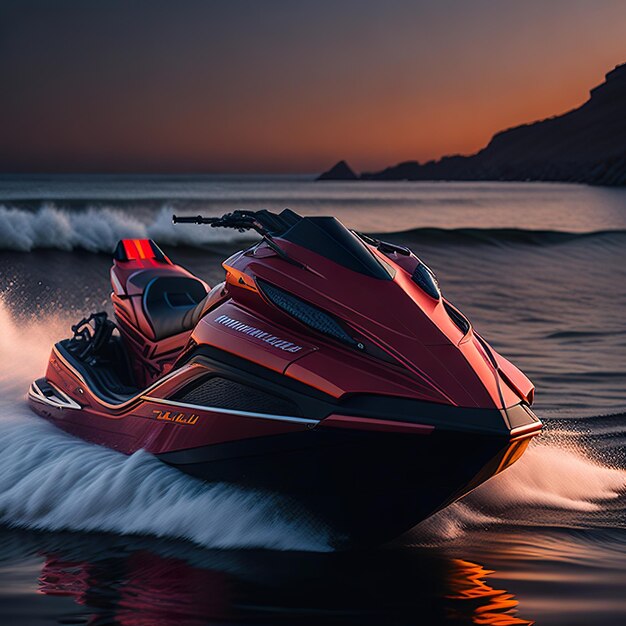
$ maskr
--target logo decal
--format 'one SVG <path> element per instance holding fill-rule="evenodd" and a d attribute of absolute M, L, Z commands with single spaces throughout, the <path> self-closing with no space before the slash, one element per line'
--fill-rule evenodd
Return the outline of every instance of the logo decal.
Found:
<path fill-rule="evenodd" d="M 295 353 L 301 350 L 302 346 L 297 345 L 287 340 L 275 336 L 270 333 L 244 323 L 238 320 L 229 317 L 225 315 L 219 315 L 214 321 L 229 328 L 260 340 L 284 351 Z"/>
<path fill-rule="evenodd" d="M 157 420 L 161 420 L 190 425 L 195 425 L 199 418 L 199 415 L 195 414 L 188 414 L 181 412 L 157 410 L 153 410 L 152 412 Z"/>

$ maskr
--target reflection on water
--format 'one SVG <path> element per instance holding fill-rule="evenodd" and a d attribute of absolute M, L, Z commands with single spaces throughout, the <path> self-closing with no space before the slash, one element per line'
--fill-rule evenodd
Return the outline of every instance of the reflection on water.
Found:
<path fill-rule="evenodd" d="M 143 538 L 60 534 L 54 535 L 8 531 L 0 535 L 0 582 L 20 569 L 15 566 L 33 560 L 37 562 L 40 608 L 37 612 L 48 622 L 53 613 L 56 623 L 67 624 L 142 626 L 178 626 L 230 622 L 246 623 L 325 624 L 487 624 L 502 626 L 534 623 L 517 617 L 518 602 L 512 593 L 490 584 L 487 578 L 493 573 L 476 563 L 447 556 L 443 550 L 415 548 L 393 549 L 345 554 L 294 553 L 262 551 L 207 551 L 182 542 L 162 542 Z M 9 609 L 1 612 L 12 624 L 41 623 L 20 620 L 32 610 L 29 592 L 5 597 L 0 583 L 0 605 Z M 27 590 L 37 574 L 27 567 L 23 574 L 22 587 Z"/>
<path fill-rule="evenodd" d="M 51 623 L 68 624 L 143 626 L 178 626 L 223 623 L 321 624 L 466 625 L 518 626 L 531 624 L 581 626 L 622 626 L 626 621 L 626 568 L 624 531 L 552 531 L 544 533 L 519 528 L 513 533 L 477 532 L 441 547 L 400 547 L 346 554 L 201 549 L 190 544 L 137 537 L 26 533 L 13 530 L 0 533 L 0 623 L 32 626 Z"/>
<path fill-rule="evenodd" d="M 459 559 L 452 560 L 453 567 L 449 580 L 451 590 L 450 599 L 461 601 L 461 606 L 452 609 L 452 616 L 460 607 L 461 614 L 470 614 L 472 623 L 479 625 L 503 626 L 524 625 L 531 625 L 535 623 L 515 616 L 519 602 L 513 594 L 503 589 L 495 589 L 488 584 L 485 578 L 495 572 L 475 563 Z"/>
<path fill-rule="evenodd" d="M 624 531 L 612 529 L 542 531 L 517 527 L 513 532 L 471 531 L 453 541 L 425 547 L 403 545 L 353 553 L 314 553 L 249 550 L 207 550 L 186 542 L 131 536 L 0 530 L 0 625 L 33 626 L 56 624 L 82 624 L 90 626 L 197 626 L 216 623 L 308 625 L 466 625 L 519 626 L 531 624 L 581 626 L 623 626 L 626 622 L 626 567 Z"/>
<path fill-rule="evenodd" d="M 228 577 L 222 572 L 194 567 L 182 560 L 164 557 L 142 550 L 121 558 L 106 558 L 100 561 L 73 562 L 47 555 L 39 580 L 39 591 L 45 595 L 71 597 L 75 603 L 92 612 L 82 623 L 100 625 L 111 621 L 124 626 L 171 626 L 183 624 L 203 624 L 207 622 L 232 617 L 231 600 L 229 596 Z"/>

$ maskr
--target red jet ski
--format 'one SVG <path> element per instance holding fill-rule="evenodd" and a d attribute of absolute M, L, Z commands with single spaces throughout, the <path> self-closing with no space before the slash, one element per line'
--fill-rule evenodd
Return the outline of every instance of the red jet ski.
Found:
<path fill-rule="evenodd" d="M 409 249 L 349 230 L 334 217 L 302 217 L 286 209 L 282 213 L 238 211 L 216 218 L 177 218 L 173 221 L 256 231 L 262 239 L 224 261 L 225 281 L 212 287 L 174 263 L 150 240 L 122 240 L 116 248 L 111 275 L 114 322 L 99 312 L 73 327 L 74 336 L 54 345 L 45 377 L 33 382 L 28 397 L 33 410 L 73 435 L 130 454 L 142 448 L 185 473 L 212 482 L 223 482 L 289 495 L 288 500 L 335 529 L 335 545 L 344 546 L 389 541 L 514 463 L 543 425 L 530 409 L 535 389 L 528 379 L 475 332 L 467 318 L 442 296 L 434 273 Z"/>

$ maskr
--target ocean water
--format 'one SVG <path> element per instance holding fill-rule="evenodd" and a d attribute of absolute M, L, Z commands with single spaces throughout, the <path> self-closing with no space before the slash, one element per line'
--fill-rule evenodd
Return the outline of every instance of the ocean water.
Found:
<path fill-rule="evenodd" d="M 626 624 L 626 190 L 555 184 L 512 183 L 315 183 L 305 178 L 145 177 L 0 177 L 0 607 L 0 624 L 203 624 L 233 621 L 244 623 L 543 624 Z M 277 496 L 200 483 L 142 453 L 128 457 L 75 439 L 30 413 L 24 399 L 30 381 L 43 373 L 51 343 L 68 334 L 70 324 L 95 309 L 108 308 L 110 252 L 120 236 L 151 236 L 171 257 L 214 284 L 223 274 L 219 261 L 246 243 L 246 236 L 205 227 L 171 224 L 171 213 L 214 215 L 237 208 L 286 208 L 307 214 L 334 214 L 351 227 L 409 245 L 437 272 L 443 290 L 491 343 L 526 372 L 537 387 L 535 409 L 547 427 L 516 465 L 388 546 L 354 554 L 332 553 L 325 530 L 305 518 L 277 516 Z"/>

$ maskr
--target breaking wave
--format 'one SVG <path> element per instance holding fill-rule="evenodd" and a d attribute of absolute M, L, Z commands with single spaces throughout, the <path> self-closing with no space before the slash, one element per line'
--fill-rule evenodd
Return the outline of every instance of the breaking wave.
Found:
<path fill-rule="evenodd" d="M 183 227 L 172 224 L 172 208 L 165 206 L 145 220 L 129 215 L 129 211 L 94 207 L 79 211 L 74 211 L 58 208 L 53 205 L 46 205 L 35 211 L 0 205 L 0 250 L 31 251 L 35 249 L 84 250 L 96 253 L 111 253 L 118 241 L 123 238 L 152 238 L 164 244 L 197 247 L 215 243 L 221 243 L 245 238 L 241 233 L 220 229 Z"/>
<path fill-rule="evenodd" d="M 51 203 L 34 210 L 0 205 L 0 250 L 29 251 L 36 249 L 83 250 L 96 253 L 111 253 L 120 238 L 152 238 L 165 245 L 195 247 L 246 239 L 250 236 L 228 230 L 172 225 L 171 218 L 174 209 L 166 205 L 156 212 L 138 212 L 134 215 L 131 209 L 109 208 L 96 206 L 80 210 L 62 209 Z M 502 229 L 492 228 L 482 229 L 466 228 L 454 229 L 432 228 L 419 228 L 393 234 L 407 241 L 430 243 L 436 242 L 475 245 L 508 245 L 512 244 L 541 245 L 552 245 L 582 239 L 615 240 L 623 244 L 626 234 L 625 230 L 614 230 L 579 233 L 517 229 Z"/>

